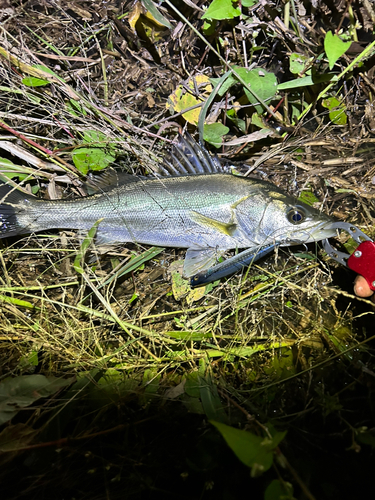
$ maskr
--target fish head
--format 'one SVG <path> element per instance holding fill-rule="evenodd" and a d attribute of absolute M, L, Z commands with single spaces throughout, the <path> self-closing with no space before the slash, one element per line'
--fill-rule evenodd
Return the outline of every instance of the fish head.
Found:
<path fill-rule="evenodd" d="M 249 235 L 256 235 L 256 244 L 267 244 L 273 242 L 281 246 L 304 244 L 317 241 L 336 236 L 337 230 L 331 226 L 335 220 L 316 209 L 300 201 L 296 198 L 289 196 L 273 187 L 265 195 L 251 196 L 239 209 L 237 214 L 245 233 Z M 256 205 L 257 210 L 253 211 Z"/>
<path fill-rule="evenodd" d="M 335 220 L 316 209 L 310 206 L 292 198 L 291 204 L 284 206 L 282 211 L 275 212 L 275 217 L 280 225 L 274 228 L 272 236 L 274 240 L 279 241 L 281 246 L 295 245 L 300 244 L 305 244 L 326 239 L 337 235 L 337 230 L 331 227 Z"/>

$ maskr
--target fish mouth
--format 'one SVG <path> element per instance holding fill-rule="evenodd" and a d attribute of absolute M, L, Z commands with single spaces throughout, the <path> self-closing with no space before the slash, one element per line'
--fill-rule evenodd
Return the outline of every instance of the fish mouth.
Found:
<path fill-rule="evenodd" d="M 364 233 L 357 227 L 351 223 L 339 221 L 330 221 L 321 223 L 316 226 L 309 231 L 301 231 L 301 234 L 306 234 L 306 238 L 302 237 L 295 238 L 293 237 L 287 238 L 283 242 L 283 244 L 295 245 L 299 244 L 303 244 L 315 241 L 327 240 L 338 236 L 338 231 L 342 230 L 348 233 L 353 239 L 359 243 L 366 240 L 371 240 L 371 238 Z"/>
<path fill-rule="evenodd" d="M 309 229 L 296 230 L 294 234 L 291 234 L 285 238 L 281 240 L 281 245 L 294 245 L 305 244 L 319 241 L 338 236 L 337 235 L 337 231 L 338 227 L 336 225 L 333 221 L 324 221 Z"/>

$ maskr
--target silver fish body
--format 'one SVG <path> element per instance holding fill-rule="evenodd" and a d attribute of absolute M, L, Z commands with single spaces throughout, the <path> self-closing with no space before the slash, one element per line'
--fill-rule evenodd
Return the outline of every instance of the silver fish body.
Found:
<path fill-rule="evenodd" d="M 221 172 L 195 174 L 190 172 L 198 163 L 200 167 L 194 171 L 205 171 L 205 157 L 199 156 L 201 149 L 194 143 L 181 139 L 175 153 L 181 152 L 180 163 L 189 162 L 189 175 L 143 178 L 127 175 L 112 189 L 83 198 L 68 200 L 43 200 L 24 194 L 5 185 L 0 187 L 0 238 L 56 228 L 89 230 L 97 220 L 102 219 L 97 234 L 99 241 L 113 243 L 130 242 L 169 247 L 188 248 L 184 269 L 185 276 L 189 277 L 211 266 L 220 254 L 230 249 L 257 248 L 267 245 L 289 245 L 312 242 L 335 236 L 337 230 L 330 228 L 334 220 L 289 195 L 270 183 Z"/>

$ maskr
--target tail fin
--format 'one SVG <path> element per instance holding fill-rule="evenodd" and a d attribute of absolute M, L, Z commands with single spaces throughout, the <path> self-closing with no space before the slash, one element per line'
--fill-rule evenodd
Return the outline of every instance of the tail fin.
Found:
<path fill-rule="evenodd" d="M 27 206 L 31 201 L 33 197 L 32 195 L 29 196 L 7 184 L 0 184 L 0 238 L 4 238 L 14 236 L 23 232 L 23 228 L 19 221 L 19 214 L 27 210 Z"/>

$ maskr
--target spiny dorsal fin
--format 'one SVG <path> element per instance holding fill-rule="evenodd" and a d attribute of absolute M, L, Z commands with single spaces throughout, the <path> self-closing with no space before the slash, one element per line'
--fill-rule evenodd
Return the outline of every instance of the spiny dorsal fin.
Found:
<path fill-rule="evenodd" d="M 204 147 L 200 145 L 187 133 L 185 136 L 179 135 L 178 143 L 173 145 L 172 149 L 166 156 L 162 165 L 160 165 L 158 174 L 163 177 L 218 173 L 230 173 L 232 169 L 221 164 L 217 156 L 212 156 Z M 90 174 L 84 185 L 89 195 L 107 191 L 116 187 L 133 182 L 137 182 L 143 178 L 134 175 L 108 168 L 103 173 L 97 174 Z"/>
<path fill-rule="evenodd" d="M 230 169 L 221 164 L 217 156 L 212 156 L 204 147 L 200 145 L 187 133 L 185 136 L 179 135 L 178 143 L 173 146 L 172 150 L 166 157 L 162 166 L 159 167 L 159 171 L 162 176 L 195 175 L 199 174 L 222 173 L 230 173 Z"/>

